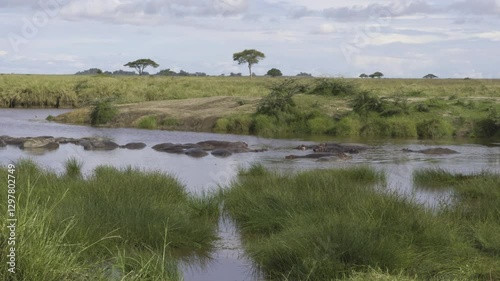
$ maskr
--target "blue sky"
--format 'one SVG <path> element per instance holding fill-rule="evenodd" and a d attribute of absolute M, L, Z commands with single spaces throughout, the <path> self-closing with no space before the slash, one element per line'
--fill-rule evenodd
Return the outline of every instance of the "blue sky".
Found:
<path fill-rule="evenodd" d="M 266 58 L 252 69 L 257 75 L 264 75 L 271 67 L 279 68 L 286 75 L 295 75 L 300 72 L 307 72 L 317 76 L 333 76 L 356 77 L 361 73 L 383 72 L 388 77 L 421 77 L 429 72 L 442 77 L 500 78 L 500 0 L 453 0 L 431 1 L 426 0 L 378 1 L 353 0 L 348 1 L 299 0 L 55 0 L 0 0 L 0 73 L 70 74 L 93 67 L 111 71 L 125 68 L 123 64 L 141 58 L 151 58 L 161 65 L 158 69 L 147 69 L 150 73 L 169 68 L 176 71 L 205 72 L 210 75 L 234 72 L 241 72 L 246 75 L 247 68 L 232 61 L 232 53 L 247 49 L 256 49 L 266 54 Z"/>

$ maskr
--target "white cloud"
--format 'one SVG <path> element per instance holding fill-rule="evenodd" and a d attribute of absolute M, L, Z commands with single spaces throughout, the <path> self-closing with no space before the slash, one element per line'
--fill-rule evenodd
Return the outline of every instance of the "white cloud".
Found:
<path fill-rule="evenodd" d="M 447 39 L 440 36 L 426 35 L 421 35 L 417 36 L 413 35 L 391 34 L 375 33 L 377 34 L 373 34 L 372 39 L 368 40 L 366 45 L 384 45 L 396 43 L 407 44 L 424 44 L 446 40 Z"/>
<path fill-rule="evenodd" d="M 8 52 L 6 51 L 0 50 L 0 56 L 4 56 L 8 54 Z"/>
<path fill-rule="evenodd" d="M 330 23 L 324 23 L 319 26 L 318 31 L 320 33 L 327 34 L 336 32 L 336 28 L 334 24 Z"/>
<path fill-rule="evenodd" d="M 500 41 L 500 31 L 492 31 L 490 32 L 486 32 L 480 33 L 476 35 L 478 38 L 487 39 L 494 41 Z"/>

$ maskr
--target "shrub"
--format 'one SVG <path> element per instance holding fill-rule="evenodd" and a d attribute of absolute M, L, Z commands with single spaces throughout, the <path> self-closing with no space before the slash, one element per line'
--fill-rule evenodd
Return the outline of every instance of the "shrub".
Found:
<path fill-rule="evenodd" d="M 333 121 L 331 118 L 325 117 L 316 117 L 308 120 L 307 123 L 311 133 L 314 134 L 323 134 L 327 132 L 332 129 L 333 125 Z"/>
<path fill-rule="evenodd" d="M 315 85 L 310 93 L 312 94 L 330 96 L 351 96 L 359 93 L 359 88 L 357 84 L 351 81 L 346 80 L 342 78 L 329 79 L 325 78 L 317 79 L 316 78 Z"/>
<path fill-rule="evenodd" d="M 153 130 L 157 128 L 157 121 L 155 116 L 148 116 L 141 118 L 141 119 L 138 124 L 138 128 L 144 129 L 148 129 Z"/>
<path fill-rule="evenodd" d="M 349 103 L 353 110 L 355 112 L 361 115 L 365 115 L 371 112 L 379 112 L 379 113 L 383 111 L 384 105 L 380 98 L 368 91 L 363 91 L 355 96 Z"/>
<path fill-rule="evenodd" d="M 297 84 L 295 80 L 288 79 L 280 83 L 271 86 L 271 93 L 267 96 L 261 99 L 257 108 L 257 114 L 273 115 L 277 115 L 278 112 L 290 111 L 292 107 L 295 107 L 295 104 L 293 100 L 293 95 L 301 91 L 301 86 Z"/>
<path fill-rule="evenodd" d="M 421 122 L 417 124 L 417 133 L 419 137 L 424 138 L 437 138 L 444 137 L 452 135 L 452 130 L 451 126 L 448 122 L 438 119 L 433 119 L 427 120 Z"/>
<path fill-rule="evenodd" d="M 249 115 L 237 115 L 235 116 L 231 116 L 218 119 L 214 127 L 214 131 L 219 132 L 245 133 L 250 133 L 253 122 L 253 118 Z"/>
<path fill-rule="evenodd" d="M 266 75 L 273 77 L 283 76 L 281 75 L 283 75 L 281 71 L 279 69 L 273 68 L 269 70 Z"/>
<path fill-rule="evenodd" d="M 277 132 L 276 131 L 277 122 L 275 117 L 259 114 L 254 117 L 254 121 L 253 124 L 251 128 L 251 132 L 256 134 L 263 135 L 270 135 Z"/>
<path fill-rule="evenodd" d="M 430 111 L 429 107 L 426 104 L 420 103 L 416 105 L 416 110 L 419 112 L 428 112 Z"/>
<path fill-rule="evenodd" d="M 99 101 L 95 102 L 91 111 L 90 115 L 91 125 L 96 125 L 105 124 L 111 121 L 118 113 L 118 109 L 114 106 L 112 105 L 111 101 L 107 100 L 103 101 Z"/>
<path fill-rule="evenodd" d="M 350 117 L 346 117 L 344 118 L 343 118 L 334 125 L 331 131 L 331 134 L 338 136 L 343 136 L 348 137 L 359 136 L 359 134 L 361 127 L 361 123 L 359 119 L 358 118 Z"/>

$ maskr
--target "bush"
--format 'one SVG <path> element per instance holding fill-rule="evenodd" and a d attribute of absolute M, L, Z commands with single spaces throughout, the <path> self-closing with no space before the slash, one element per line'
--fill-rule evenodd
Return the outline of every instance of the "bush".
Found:
<path fill-rule="evenodd" d="M 153 130 L 157 128 L 157 121 L 155 116 L 146 116 L 141 119 L 138 124 L 138 128 L 144 129 L 148 129 Z"/>
<path fill-rule="evenodd" d="M 420 138 L 437 138 L 444 137 L 452 135 L 452 128 L 450 124 L 442 120 L 438 119 L 433 119 L 429 120 L 423 121 L 417 124 L 417 133 Z"/>
<path fill-rule="evenodd" d="M 359 118 L 349 117 L 347 117 L 343 118 L 334 125 L 330 133 L 336 136 L 343 136 L 348 137 L 359 136 L 359 134 L 361 127 L 361 123 L 359 119 Z"/>
<path fill-rule="evenodd" d="M 262 135 L 270 135 L 277 132 L 277 122 L 275 117 L 259 114 L 254 117 L 254 121 L 251 130 L 252 133 Z"/>
<path fill-rule="evenodd" d="M 307 123 L 311 133 L 314 134 L 322 134 L 326 133 L 332 129 L 334 123 L 332 119 L 327 117 L 316 117 L 308 120 Z"/>
<path fill-rule="evenodd" d="M 301 91 L 302 87 L 299 85 L 297 85 L 295 80 L 288 79 L 280 83 L 273 85 L 271 88 L 271 93 L 267 96 L 261 99 L 257 108 L 257 114 L 272 115 L 276 115 L 280 112 L 290 111 L 292 107 L 295 107 L 295 104 L 293 100 L 293 95 Z"/>
<path fill-rule="evenodd" d="M 249 133 L 251 129 L 253 122 L 253 118 L 249 115 L 238 115 L 234 116 L 231 116 L 218 119 L 214 127 L 214 131 L 219 132 L 245 133 Z"/>
<path fill-rule="evenodd" d="M 283 75 L 281 71 L 279 69 L 273 68 L 269 70 L 266 75 L 273 77 L 283 76 L 281 75 Z"/>
<path fill-rule="evenodd" d="M 340 78 L 332 79 L 322 78 L 320 79 L 316 79 L 314 88 L 309 92 L 312 94 L 330 96 L 352 96 L 360 92 L 358 85 L 356 83 Z"/>
<path fill-rule="evenodd" d="M 109 100 L 104 100 L 106 101 L 98 101 L 94 104 L 90 114 L 91 125 L 98 125 L 105 124 L 111 121 L 118 113 L 118 109 L 114 106 L 112 104 Z"/>
<path fill-rule="evenodd" d="M 349 103 L 353 110 L 355 112 L 361 115 L 365 115 L 371 112 L 382 112 L 384 108 L 384 105 L 380 98 L 368 91 L 363 91 L 355 96 Z"/>

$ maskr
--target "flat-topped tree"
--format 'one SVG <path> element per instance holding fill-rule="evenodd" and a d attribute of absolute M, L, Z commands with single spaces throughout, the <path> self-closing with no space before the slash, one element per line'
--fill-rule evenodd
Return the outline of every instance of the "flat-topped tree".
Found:
<path fill-rule="evenodd" d="M 428 74 L 426 75 L 422 78 L 427 79 L 435 79 L 439 77 L 433 74 Z"/>
<path fill-rule="evenodd" d="M 132 68 L 134 68 L 140 74 L 138 75 L 143 75 L 144 71 L 145 68 L 149 66 L 156 68 L 159 66 L 157 63 L 150 59 L 141 59 L 131 62 L 129 62 L 123 66 L 126 66 Z"/>
<path fill-rule="evenodd" d="M 369 76 L 367 74 L 363 73 L 358 77 L 363 78 L 368 78 Z"/>
<path fill-rule="evenodd" d="M 384 74 L 380 72 L 378 72 L 378 71 L 374 73 L 369 75 L 370 78 L 380 78 L 384 76 Z"/>
<path fill-rule="evenodd" d="M 233 54 L 233 60 L 238 62 L 238 64 L 242 64 L 247 63 L 248 65 L 249 70 L 250 78 L 252 77 L 252 65 L 256 64 L 260 61 L 265 58 L 265 54 L 261 52 L 254 49 L 247 49 L 243 51 L 236 53 Z"/>

